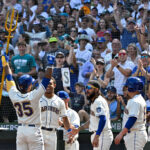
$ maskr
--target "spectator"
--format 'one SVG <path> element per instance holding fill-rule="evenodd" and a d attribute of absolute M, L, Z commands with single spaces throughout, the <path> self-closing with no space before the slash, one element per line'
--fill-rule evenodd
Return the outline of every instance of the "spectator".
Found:
<path fill-rule="evenodd" d="M 72 92 L 69 93 L 69 95 L 71 99 L 71 108 L 77 112 L 78 112 L 83 109 L 83 107 L 85 103 L 85 97 L 84 88 L 85 88 L 84 84 L 80 82 L 76 82 L 75 87 L 75 92 L 74 93 Z"/>
<path fill-rule="evenodd" d="M 56 37 L 53 37 L 49 38 L 49 49 L 42 58 L 42 61 L 43 69 L 47 68 L 46 67 L 48 62 L 47 61 L 47 57 L 50 55 L 56 56 L 56 53 L 59 52 L 63 52 L 65 54 L 69 52 L 67 51 L 66 51 L 63 49 L 59 48 L 58 39 Z"/>
<path fill-rule="evenodd" d="M 130 76 L 132 71 L 134 67 L 134 64 L 130 61 L 127 60 L 127 55 L 126 50 L 123 49 L 119 51 L 118 56 L 118 60 L 114 59 L 111 60 L 111 66 L 109 70 L 107 71 L 106 76 L 109 78 L 113 76 L 114 76 L 114 86 L 117 90 L 117 94 L 122 95 L 123 95 L 123 86 L 126 81 L 127 77 L 129 77 Z"/>
<path fill-rule="evenodd" d="M 112 44 L 112 52 L 109 53 L 105 55 L 104 60 L 106 65 L 105 66 L 106 71 L 108 71 L 108 70 L 110 67 L 111 66 L 110 61 L 115 58 L 117 59 L 118 57 L 118 53 L 121 49 L 122 45 L 121 47 L 121 43 L 119 39 L 113 39 Z"/>
<path fill-rule="evenodd" d="M 97 25 L 96 30 L 97 37 L 104 37 L 104 34 L 106 30 L 107 32 L 108 26 L 105 20 L 104 19 L 100 19 L 100 20 Z"/>
<path fill-rule="evenodd" d="M 101 87 L 100 89 L 102 94 L 105 96 L 106 94 L 106 88 L 109 82 L 109 77 L 108 79 L 105 75 L 105 64 L 104 59 L 100 58 L 95 61 L 93 58 L 92 61 L 92 62 L 95 67 L 90 77 L 90 80 L 94 80 L 93 79 L 98 81 Z"/>
<path fill-rule="evenodd" d="M 139 59 L 138 64 L 138 65 L 133 68 L 132 72 L 132 76 L 137 77 L 138 77 L 142 80 L 145 85 L 147 85 L 147 81 L 149 81 L 150 79 L 150 69 L 149 62 L 148 60 L 150 56 L 149 52 L 145 50 L 145 52 L 144 50 L 141 54 L 141 59 Z"/>
<path fill-rule="evenodd" d="M 121 34 L 121 40 L 122 48 L 125 49 L 127 48 L 128 44 L 133 43 L 135 43 L 135 45 L 138 41 L 136 34 L 135 28 L 134 28 L 136 23 L 135 22 L 132 18 L 132 21 L 131 19 L 127 21 L 127 25 L 126 28 L 123 28 L 122 24 L 121 23 L 119 17 L 120 19 L 120 13 L 117 7 L 117 5 L 115 2 L 114 7 L 114 14 L 115 20 L 120 30 Z"/>
<path fill-rule="evenodd" d="M 24 74 L 28 74 L 32 76 L 36 76 L 36 66 L 34 57 L 29 54 L 26 54 L 26 42 L 22 41 L 20 42 L 18 42 L 18 44 L 19 54 L 15 56 L 12 57 L 11 61 L 11 65 L 13 73 L 13 77 L 16 79 Z"/>
<path fill-rule="evenodd" d="M 139 51 L 137 47 L 134 43 L 130 43 L 127 48 L 127 52 L 128 58 L 126 59 L 133 62 L 135 66 L 138 64 L 138 60 L 140 59 Z"/>
<path fill-rule="evenodd" d="M 107 48 L 107 44 L 105 38 L 103 37 L 98 37 L 97 40 L 97 49 L 99 50 L 100 54 L 101 57 L 104 58 L 106 54 L 111 52 L 112 51 Z"/>
<path fill-rule="evenodd" d="M 85 48 L 86 44 L 89 42 L 89 38 L 88 35 L 82 34 L 80 35 L 79 36 L 79 42 L 80 48 L 77 49 L 76 54 L 76 58 L 79 70 L 78 82 L 82 82 L 82 83 L 84 82 L 84 78 L 82 76 L 82 72 L 84 63 L 87 63 L 85 62 L 90 61 L 92 53 L 86 49 Z"/>
<path fill-rule="evenodd" d="M 80 32 L 84 30 L 85 31 L 86 31 L 90 39 L 90 41 L 94 41 L 92 40 L 95 39 L 96 34 L 94 30 L 88 27 L 89 20 L 88 16 L 84 16 L 83 18 L 82 16 L 82 20 L 80 24 L 79 19 L 77 20 L 78 22 L 78 24 L 80 28 L 77 30 Z"/>
<path fill-rule="evenodd" d="M 118 121 L 116 120 L 120 119 L 121 113 L 120 103 L 118 102 L 117 97 L 117 92 L 115 87 L 113 86 L 109 86 L 107 89 L 107 93 L 106 97 L 109 107 L 110 113 L 110 117 L 111 121 Z"/>

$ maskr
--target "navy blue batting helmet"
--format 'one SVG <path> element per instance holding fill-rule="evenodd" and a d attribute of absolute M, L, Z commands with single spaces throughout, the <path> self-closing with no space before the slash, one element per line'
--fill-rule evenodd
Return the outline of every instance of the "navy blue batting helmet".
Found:
<path fill-rule="evenodd" d="M 126 82 L 125 85 L 126 86 L 128 87 L 128 91 L 131 92 L 139 91 L 140 93 L 143 89 L 144 85 L 141 79 L 137 77 L 129 77 Z"/>
<path fill-rule="evenodd" d="M 29 86 L 32 84 L 33 80 L 33 79 L 30 75 L 26 74 L 24 76 L 23 74 L 20 78 L 19 76 L 18 83 L 19 87 L 21 91 L 22 92 L 26 92 Z"/>

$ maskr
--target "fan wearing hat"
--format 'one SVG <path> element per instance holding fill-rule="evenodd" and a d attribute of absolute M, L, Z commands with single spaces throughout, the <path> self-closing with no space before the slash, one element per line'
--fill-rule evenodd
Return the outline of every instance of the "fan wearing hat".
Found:
<path fill-rule="evenodd" d="M 58 93 L 57 91 L 57 95 L 64 101 L 66 109 L 67 115 L 71 125 L 71 128 L 78 128 L 80 125 L 80 119 L 78 113 L 69 107 L 69 104 L 70 98 L 67 92 L 63 91 L 59 91 Z M 78 136 L 77 134 L 74 138 L 69 138 L 68 134 L 67 136 L 67 132 L 64 128 L 64 139 L 63 139 L 65 142 L 65 150 L 79 150 L 79 144 L 77 140 Z M 59 124 L 62 126 L 63 126 L 63 122 L 61 121 L 61 117 L 59 120 Z"/>
<path fill-rule="evenodd" d="M 65 54 L 68 52 L 68 51 L 61 48 L 59 48 L 58 39 L 57 37 L 50 37 L 48 41 L 49 45 L 47 45 L 48 47 L 48 49 L 45 53 L 45 54 L 42 59 L 43 68 L 45 69 L 47 65 L 48 61 L 47 60 L 48 56 L 53 55 L 51 56 L 56 56 L 57 52 L 61 52 Z"/>
<path fill-rule="evenodd" d="M 92 62 L 95 67 L 91 75 L 89 80 L 93 80 L 93 79 L 98 81 L 101 87 L 100 89 L 103 95 L 106 95 L 106 88 L 110 80 L 105 74 L 105 63 L 103 58 L 98 58 L 100 59 L 95 60 L 97 61 L 93 60 Z"/>
<path fill-rule="evenodd" d="M 119 119 L 121 114 L 120 104 L 117 100 L 117 92 L 115 87 L 113 86 L 109 86 L 107 89 L 107 93 L 106 97 L 109 107 L 110 113 L 110 117 L 111 121 L 114 121 Z"/>
<path fill-rule="evenodd" d="M 146 81 L 150 79 L 150 62 L 149 64 L 150 60 L 149 62 L 150 58 L 150 54 L 149 51 L 145 50 L 146 51 L 141 52 L 141 57 L 138 62 L 138 65 L 133 68 L 132 72 L 132 76 L 135 77 L 139 77 L 143 82 L 145 84 L 148 82 Z"/>
<path fill-rule="evenodd" d="M 98 82 L 94 80 L 90 80 L 87 85 L 86 88 L 86 95 L 91 104 L 90 111 L 90 117 L 89 121 L 88 121 L 77 129 L 76 128 L 76 132 L 72 132 L 73 134 L 77 133 L 81 130 L 86 129 L 84 128 L 89 128 L 89 131 L 92 132 L 91 138 L 91 142 L 93 147 L 93 149 L 98 149 L 109 150 L 113 140 L 113 135 L 111 129 L 109 109 L 107 101 L 101 96 L 100 91 L 100 86 Z"/>
<path fill-rule="evenodd" d="M 79 74 L 78 79 L 79 82 L 84 82 L 84 77 L 82 75 L 83 65 L 88 61 L 90 61 L 92 53 L 88 50 L 86 48 L 87 42 L 88 44 L 89 39 L 88 35 L 84 34 L 80 34 L 78 38 L 79 42 L 79 46 L 81 46 L 77 49 L 75 57 L 76 57 L 77 62 L 79 70 Z"/>
<path fill-rule="evenodd" d="M 114 7 L 114 13 L 115 21 L 121 33 L 121 39 L 120 39 L 122 46 L 123 49 L 126 49 L 129 44 L 132 43 L 138 43 L 137 35 L 136 34 L 135 27 L 136 23 L 133 18 L 130 17 L 126 19 L 128 20 L 126 27 L 123 27 L 122 23 L 121 25 L 120 15 L 121 17 L 121 12 L 118 11 L 118 9 L 117 2 L 115 2 Z"/>
<path fill-rule="evenodd" d="M 100 55 L 103 59 L 106 55 L 107 54 L 111 52 L 112 51 L 108 49 L 107 46 L 106 39 L 103 37 L 98 37 L 97 40 L 97 49 L 99 50 L 100 54 Z"/>
<path fill-rule="evenodd" d="M 90 39 L 90 41 L 93 41 L 93 37 L 97 36 L 96 35 L 95 31 L 87 25 L 89 25 L 89 17 L 87 16 L 85 16 L 81 18 L 81 22 L 80 22 L 78 17 L 77 19 L 78 23 L 79 27 L 80 27 L 78 31 L 80 32 L 84 30 L 86 31 Z"/>

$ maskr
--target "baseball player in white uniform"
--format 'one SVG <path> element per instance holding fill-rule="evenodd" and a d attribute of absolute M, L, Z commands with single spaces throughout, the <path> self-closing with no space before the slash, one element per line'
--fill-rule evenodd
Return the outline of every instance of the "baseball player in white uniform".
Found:
<path fill-rule="evenodd" d="M 60 99 L 57 95 L 54 94 L 54 88 L 56 87 L 56 83 L 54 78 L 52 76 L 52 78 L 47 88 L 45 93 L 40 100 L 41 114 L 42 127 L 41 127 L 43 135 L 44 140 L 44 144 L 45 150 L 56 150 L 57 144 L 57 138 L 56 131 L 59 126 L 59 117 L 62 117 L 63 123 L 68 132 L 71 132 L 70 125 L 67 115 L 64 101 Z"/>
<path fill-rule="evenodd" d="M 87 85 L 86 88 L 86 92 L 87 100 L 88 98 L 91 102 L 91 107 L 90 120 L 76 130 L 76 132 L 73 131 L 72 134 L 74 134 L 78 132 L 83 129 L 85 129 L 89 127 L 89 131 L 93 133 L 91 137 L 91 140 L 93 147 L 94 150 L 109 150 L 113 140 L 113 135 L 111 129 L 110 119 L 109 108 L 107 102 L 100 94 L 100 87 L 99 83 L 95 80 L 90 80 Z"/>
<path fill-rule="evenodd" d="M 69 120 L 71 124 L 71 128 L 78 128 L 80 125 L 80 120 L 79 116 L 76 111 L 72 110 L 74 109 L 69 108 L 68 103 L 70 99 L 70 98 L 67 92 L 63 91 L 59 91 L 57 94 L 60 98 L 64 100 L 65 106 L 67 111 L 67 115 Z M 65 146 L 65 150 L 79 150 L 79 144 L 77 140 L 78 136 L 79 135 L 74 136 L 76 137 L 70 138 L 69 137 L 67 134 L 67 132 L 64 128 L 64 136 Z M 59 122 L 61 126 L 63 126 L 63 122 L 61 121 L 61 117 Z"/>
<path fill-rule="evenodd" d="M 147 141 L 147 136 L 146 129 L 145 124 L 146 126 L 146 103 L 144 99 L 140 93 L 143 89 L 143 83 L 140 78 L 136 77 L 129 77 L 126 82 L 126 86 L 128 87 L 128 95 L 130 98 L 128 101 L 124 115 L 123 122 L 123 128 L 121 132 L 116 136 L 115 140 L 115 144 L 119 144 L 121 140 L 123 137 L 124 136 L 125 145 L 127 149 L 128 150 L 143 150 L 144 147 Z"/>
<path fill-rule="evenodd" d="M 6 78 L 6 85 L 9 96 L 17 113 L 18 120 L 19 126 L 17 132 L 17 150 L 44 150 L 44 147 L 43 138 L 40 125 L 41 125 L 40 110 L 39 103 L 39 99 L 41 98 L 45 91 L 47 87 L 51 77 L 52 73 L 52 68 L 48 68 L 45 74 L 45 79 L 44 77 L 39 87 L 39 88 L 32 91 L 32 78 L 31 76 L 26 74 L 21 76 L 18 81 L 19 89 L 20 90 L 17 89 L 12 77 L 12 73 L 10 69 L 8 64 L 6 62 L 5 66 Z"/>

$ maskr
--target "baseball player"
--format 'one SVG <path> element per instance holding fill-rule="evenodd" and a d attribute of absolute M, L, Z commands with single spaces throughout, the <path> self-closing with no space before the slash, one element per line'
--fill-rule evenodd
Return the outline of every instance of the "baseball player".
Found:
<path fill-rule="evenodd" d="M 111 129 L 110 119 L 109 108 L 107 102 L 100 94 L 100 87 L 99 83 L 95 80 L 90 80 L 87 85 L 86 88 L 86 92 L 87 100 L 88 98 L 91 102 L 90 115 L 90 120 L 80 127 L 72 132 L 73 135 L 80 131 L 89 127 L 89 131 L 93 133 L 91 136 L 91 140 L 93 147 L 94 150 L 109 150 L 113 140 L 113 135 Z"/>
<path fill-rule="evenodd" d="M 71 124 L 71 128 L 78 128 L 80 125 L 80 120 L 79 116 L 76 111 L 73 111 L 75 110 L 69 108 L 68 103 L 70 99 L 68 93 L 64 91 L 59 91 L 57 94 L 60 98 L 64 100 L 65 106 L 67 111 L 67 115 L 69 120 Z M 65 150 L 79 150 L 79 144 L 77 140 L 78 136 L 77 134 L 75 137 L 69 139 L 68 134 L 67 136 L 67 132 L 68 131 L 64 130 L 64 136 L 65 146 Z M 61 126 L 63 126 L 63 122 L 60 120 L 59 122 Z"/>
<path fill-rule="evenodd" d="M 6 85 L 9 96 L 17 113 L 18 120 L 18 124 L 19 126 L 17 132 L 17 149 L 20 150 L 44 150 L 44 147 L 43 138 L 40 125 L 41 125 L 40 110 L 39 103 L 39 99 L 41 98 L 45 91 L 51 78 L 52 72 L 52 68 L 47 68 L 45 75 L 45 76 L 42 81 L 38 88 L 32 91 L 31 92 L 32 86 L 32 78 L 31 76 L 26 74 L 21 76 L 19 79 L 18 83 L 19 87 L 19 90 L 17 89 L 12 77 L 12 72 L 7 62 L 3 66 L 5 67 L 6 79 Z M 7 55 L 6 57 L 5 55 L 6 59 L 7 61 Z"/>
<path fill-rule="evenodd" d="M 54 94 L 54 88 L 56 87 L 56 83 L 54 78 L 52 78 L 47 88 L 45 93 L 40 100 L 41 114 L 42 127 L 41 127 L 43 135 L 44 140 L 44 144 L 45 150 L 56 150 L 57 139 L 56 132 L 56 131 L 59 126 L 59 121 L 58 123 L 59 117 L 62 117 L 64 126 L 67 130 L 67 132 L 71 132 L 70 125 L 67 115 L 64 101 L 61 100 L 58 96 Z"/>
<path fill-rule="evenodd" d="M 143 89 L 143 83 L 140 78 L 136 77 L 129 77 L 126 82 L 126 86 L 128 87 L 128 95 L 130 98 L 128 101 L 124 115 L 123 120 L 123 128 L 121 132 L 116 136 L 115 140 L 115 144 L 119 144 L 121 140 L 123 137 L 124 136 L 125 145 L 127 149 L 128 150 L 142 150 L 144 147 L 147 141 L 147 136 L 145 124 L 146 124 L 146 103 L 144 99 L 140 93 Z"/>

